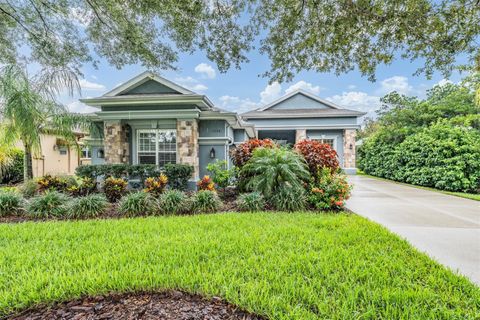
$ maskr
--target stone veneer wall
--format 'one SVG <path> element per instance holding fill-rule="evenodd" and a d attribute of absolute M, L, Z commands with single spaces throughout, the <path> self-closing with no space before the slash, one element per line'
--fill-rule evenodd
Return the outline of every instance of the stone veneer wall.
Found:
<path fill-rule="evenodd" d="M 129 163 L 130 161 L 129 149 L 128 134 L 128 126 L 122 125 L 120 121 L 105 121 L 104 126 L 104 147 L 105 163 L 111 164 L 120 163 Z"/>
<path fill-rule="evenodd" d="M 346 168 L 355 168 L 356 166 L 356 152 L 355 148 L 356 136 L 356 130 L 354 129 L 345 129 L 343 135 L 343 142 L 344 158 L 344 162 L 343 167 Z M 352 149 L 350 149 L 350 145 L 352 145 Z"/>
<path fill-rule="evenodd" d="M 193 177 L 196 181 L 199 177 L 199 160 L 198 129 L 198 124 L 197 120 L 194 119 L 190 120 L 177 120 L 177 162 L 183 164 L 188 164 L 194 167 L 194 172 Z"/>
<path fill-rule="evenodd" d="M 306 129 L 298 129 L 296 130 L 295 141 L 296 143 L 307 138 Z"/>

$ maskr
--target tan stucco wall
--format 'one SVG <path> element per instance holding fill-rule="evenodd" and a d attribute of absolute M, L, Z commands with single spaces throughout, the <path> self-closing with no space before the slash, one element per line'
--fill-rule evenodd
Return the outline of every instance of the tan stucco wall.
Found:
<path fill-rule="evenodd" d="M 41 135 L 41 156 L 36 157 L 34 156 L 32 160 L 33 174 L 35 178 L 46 174 L 57 175 L 74 175 L 76 167 L 80 164 L 88 164 L 90 160 L 80 159 L 79 153 L 77 151 L 74 147 L 67 148 L 67 154 L 60 154 L 60 151 L 58 147 L 54 147 L 57 141 L 57 137 L 50 135 Z M 17 146 L 23 149 L 23 145 L 20 141 Z"/>

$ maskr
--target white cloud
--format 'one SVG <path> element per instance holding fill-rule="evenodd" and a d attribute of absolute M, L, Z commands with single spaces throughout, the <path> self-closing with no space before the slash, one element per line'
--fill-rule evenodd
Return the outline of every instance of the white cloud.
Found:
<path fill-rule="evenodd" d="M 312 84 L 303 80 L 301 80 L 287 88 L 285 91 L 286 94 L 290 93 L 297 90 L 301 89 L 318 95 L 319 94 L 321 89 L 320 86 L 315 86 Z"/>
<path fill-rule="evenodd" d="M 356 87 L 358 86 L 352 84 L 347 87 L 350 91 L 351 90 L 358 88 Z"/>
<path fill-rule="evenodd" d="M 273 101 L 281 96 L 282 87 L 281 87 L 280 83 L 276 82 L 273 82 L 273 83 L 266 86 L 264 90 L 260 93 L 261 103 L 266 104 L 267 104 Z"/>
<path fill-rule="evenodd" d="M 384 95 L 389 93 L 393 91 L 397 91 L 398 93 L 408 95 L 412 93 L 414 91 L 412 86 L 410 85 L 407 77 L 401 76 L 392 76 L 394 77 L 387 78 L 380 82 L 380 88 L 375 92 L 380 95 Z"/>
<path fill-rule="evenodd" d="M 213 67 L 205 63 L 200 63 L 195 67 L 194 71 L 201 74 L 206 78 L 210 79 L 214 79 L 216 77 L 216 73 Z"/>
<path fill-rule="evenodd" d="M 342 107 L 359 111 L 367 112 L 369 116 L 374 116 L 374 111 L 378 109 L 381 105 L 380 98 L 379 96 L 369 95 L 367 93 L 359 91 L 350 91 L 348 92 L 344 92 L 340 95 L 336 95 L 325 98 L 328 100 Z"/>
<path fill-rule="evenodd" d="M 454 83 L 450 80 L 446 79 L 441 79 L 441 80 L 434 85 L 434 86 L 436 85 L 443 86 L 447 84 L 452 84 Z"/>
<path fill-rule="evenodd" d="M 234 111 L 240 113 L 246 112 L 257 108 L 260 107 L 261 104 L 253 101 L 248 98 L 246 99 L 242 99 L 238 97 L 234 96 L 224 95 L 219 98 L 220 103 L 220 107 L 227 110 Z"/>
<path fill-rule="evenodd" d="M 91 75 L 91 78 L 95 80 L 97 80 L 97 77 L 95 75 Z"/>
<path fill-rule="evenodd" d="M 205 85 L 198 82 L 200 81 L 190 76 L 186 76 L 188 77 L 179 77 L 175 78 L 175 82 L 188 89 L 195 92 L 202 92 L 207 90 L 209 88 Z"/>
<path fill-rule="evenodd" d="M 80 85 L 81 88 L 85 90 L 96 91 L 101 91 L 106 89 L 107 88 L 103 85 L 98 83 L 87 81 L 89 80 L 84 79 L 80 79 L 79 81 Z"/>
<path fill-rule="evenodd" d="M 92 21 L 93 17 L 93 13 L 89 10 L 85 10 L 82 8 L 78 7 L 74 7 L 69 9 L 69 18 L 76 24 L 82 27 L 86 27 Z"/>
<path fill-rule="evenodd" d="M 67 107 L 70 112 L 79 113 L 89 113 L 93 112 L 98 111 L 98 109 L 88 106 L 77 100 L 67 104 Z"/>

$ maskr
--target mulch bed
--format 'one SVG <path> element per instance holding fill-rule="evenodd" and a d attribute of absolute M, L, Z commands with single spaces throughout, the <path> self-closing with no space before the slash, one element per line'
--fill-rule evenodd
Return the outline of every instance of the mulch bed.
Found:
<path fill-rule="evenodd" d="M 207 320 L 225 319 L 234 320 L 238 319 L 247 320 L 260 320 L 265 318 L 245 312 L 219 298 L 207 299 L 203 297 L 177 291 L 168 291 L 159 293 L 153 293 L 143 292 L 139 293 L 119 294 L 91 297 L 55 304 L 51 306 L 41 306 L 26 310 L 18 314 L 9 316 L 3 319 L 29 320 L 52 319 L 74 319 L 78 320 L 103 319 L 163 319 L 168 320 L 172 319 L 185 320 L 203 319 Z"/>

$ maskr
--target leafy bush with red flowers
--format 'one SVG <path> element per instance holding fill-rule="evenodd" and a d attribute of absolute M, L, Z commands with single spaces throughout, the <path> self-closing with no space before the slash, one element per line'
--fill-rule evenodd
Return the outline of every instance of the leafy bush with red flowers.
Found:
<path fill-rule="evenodd" d="M 128 182 L 122 178 L 118 178 L 110 177 L 105 180 L 103 188 L 106 197 L 109 202 L 113 203 L 119 200 L 122 196 L 126 194 Z"/>
<path fill-rule="evenodd" d="M 270 139 L 262 139 L 264 140 L 256 139 L 251 139 L 240 144 L 230 152 L 230 156 L 234 165 L 239 168 L 242 168 L 245 164 L 252 156 L 254 150 L 259 147 L 272 148 L 278 146 Z"/>
<path fill-rule="evenodd" d="M 166 175 L 162 174 L 158 177 L 149 177 L 144 181 L 144 185 L 145 187 L 144 191 L 151 194 L 155 196 L 158 196 L 163 193 L 166 187 L 168 182 L 168 178 Z"/>
<path fill-rule="evenodd" d="M 309 186 L 307 201 L 314 209 L 321 210 L 339 210 L 343 208 L 346 200 L 350 197 L 351 187 L 348 183 L 345 175 L 338 171 L 333 172 L 328 168 L 325 167 L 317 171 L 316 179 Z"/>
<path fill-rule="evenodd" d="M 302 140 L 295 144 L 294 148 L 303 156 L 308 165 L 310 171 L 313 177 L 317 177 L 317 173 L 319 169 L 325 168 L 329 168 L 332 172 L 337 170 L 339 166 L 338 156 L 335 150 L 327 144 L 320 143 L 319 141 L 313 140 Z"/>
<path fill-rule="evenodd" d="M 215 191 L 215 184 L 211 178 L 207 175 L 205 175 L 202 179 L 197 182 L 197 184 L 198 190 L 202 190 Z"/>

